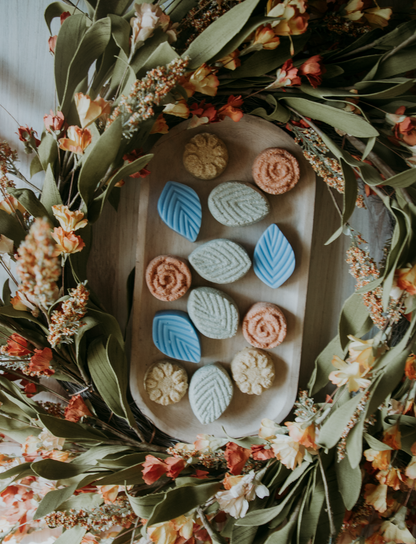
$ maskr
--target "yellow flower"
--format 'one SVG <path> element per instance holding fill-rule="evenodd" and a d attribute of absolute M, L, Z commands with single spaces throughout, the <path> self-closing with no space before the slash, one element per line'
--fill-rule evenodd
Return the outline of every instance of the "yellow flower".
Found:
<path fill-rule="evenodd" d="M 83 228 L 87 225 L 88 221 L 87 219 L 84 219 L 84 214 L 79 211 L 70 211 L 68 206 L 60 205 L 56 205 L 51 207 L 54 215 L 58 220 L 60 225 L 65 232 L 69 232 L 77 230 Z"/>
<path fill-rule="evenodd" d="M 371 381 L 363 377 L 368 373 L 368 369 L 363 369 L 359 362 L 355 362 L 349 364 L 336 355 L 335 354 L 331 362 L 334 367 L 339 370 L 329 373 L 329 380 L 340 388 L 343 385 L 348 384 L 349 391 L 357 391 L 361 388 L 369 387 Z"/>
<path fill-rule="evenodd" d="M 188 106 L 185 100 L 183 99 L 180 100 L 174 104 L 168 104 L 164 107 L 163 112 L 167 114 L 177 116 L 186 119 L 189 117 L 190 111 Z"/>
<path fill-rule="evenodd" d="M 367 484 L 366 483 L 364 496 L 366 504 L 371 505 L 379 512 L 382 513 L 387 510 L 387 494 L 388 486 L 383 484 L 379 485 Z"/>
<path fill-rule="evenodd" d="M 111 103 L 100 97 L 92 101 L 90 97 L 81 93 L 76 93 L 74 98 L 82 129 L 85 128 L 101 116 L 108 116 L 111 111 Z"/>
<path fill-rule="evenodd" d="M 85 247 L 85 244 L 80 236 L 75 235 L 73 232 L 66 232 L 60 227 L 53 230 L 52 236 L 56 242 L 54 256 L 58 256 L 61 254 L 71 254 L 79 252 Z"/>

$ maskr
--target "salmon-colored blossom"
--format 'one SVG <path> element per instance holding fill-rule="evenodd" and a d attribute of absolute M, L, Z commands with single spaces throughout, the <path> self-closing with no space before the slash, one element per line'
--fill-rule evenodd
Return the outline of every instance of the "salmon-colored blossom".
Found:
<path fill-rule="evenodd" d="M 415 544 L 416 540 L 406 526 L 404 522 L 399 525 L 397 525 L 387 520 L 382 523 L 380 529 L 380 533 L 386 543 L 390 543 Z"/>
<path fill-rule="evenodd" d="M 254 50 L 259 49 L 271 50 L 275 49 L 279 46 L 280 42 L 280 38 L 276 35 L 273 29 L 270 24 L 268 24 L 259 26 L 256 31 L 252 42 L 249 48 Z"/>
<path fill-rule="evenodd" d="M 195 474 L 192 474 L 192 477 L 194 477 L 198 479 L 205 479 L 209 477 L 209 471 L 199 470 L 201 469 L 196 469 L 195 472 Z"/>
<path fill-rule="evenodd" d="M 408 293 L 413 296 L 416 295 L 416 264 L 411 267 L 401 269 L 397 269 L 395 273 L 395 278 L 398 288 Z M 416 136 L 416 130 L 415 132 L 415 138 Z M 416 145 L 416 139 L 415 142 Z"/>
<path fill-rule="evenodd" d="M 169 132 L 169 128 L 163 115 L 164 114 L 160 114 L 157 118 L 150 132 L 150 134 L 158 134 L 156 133 L 162 134 L 166 134 Z"/>
<path fill-rule="evenodd" d="M 375 476 L 381 484 L 385 484 L 390 487 L 396 490 L 400 489 L 400 485 L 403 480 L 401 473 L 399 469 L 394 467 L 391 467 L 387 469 L 381 471 Z"/>
<path fill-rule="evenodd" d="M 163 112 L 167 114 L 172 115 L 186 119 L 189 117 L 190 113 L 189 107 L 184 99 L 182 99 L 173 104 L 168 104 L 164 107 Z"/>
<path fill-rule="evenodd" d="M 194 528 L 193 516 L 186 516 L 182 515 L 172 520 L 153 525 L 147 528 L 147 533 L 151 541 L 157 544 L 183 544 L 186 542 L 192 544 Z"/>
<path fill-rule="evenodd" d="M 64 416 L 67 421 L 78 422 L 82 417 L 87 416 L 92 416 L 91 412 L 85 403 L 81 395 L 73 395 L 70 400 L 69 404 L 65 409 Z"/>
<path fill-rule="evenodd" d="M 7 346 L 2 349 L 9 355 L 15 357 L 22 357 L 30 354 L 32 351 L 29 347 L 29 342 L 18 334 L 14 333 L 7 340 Z"/>
<path fill-rule="evenodd" d="M 412 353 L 408 357 L 405 364 L 405 373 L 406 377 L 412 380 L 416 380 L 416 355 Z"/>
<path fill-rule="evenodd" d="M 29 128 L 27 124 L 26 126 L 21 126 L 18 128 L 18 132 L 19 140 L 23 142 L 33 148 L 35 148 L 39 146 L 41 142 L 37 137 L 37 133 L 33 128 Z"/>
<path fill-rule="evenodd" d="M 280 426 L 274 422 L 274 421 L 267 418 L 263 418 L 261 421 L 261 425 L 258 434 L 260 438 L 266 439 L 268 440 L 276 437 L 280 430 Z"/>
<path fill-rule="evenodd" d="M 97 489 L 99 493 L 103 496 L 104 502 L 107 504 L 114 503 L 118 495 L 119 491 L 123 491 L 124 487 L 117 484 L 118 485 L 97 485 Z"/>
<path fill-rule="evenodd" d="M 211 435 L 203 434 L 199 434 L 196 436 L 197 440 L 193 444 L 194 449 L 201 452 L 213 452 L 227 443 L 227 440 L 221 438 L 217 438 Z"/>
<path fill-rule="evenodd" d="M 353 335 L 349 335 L 348 338 L 350 340 L 349 351 L 349 362 L 358 362 L 363 370 L 366 369 L 371 369 L 375 361 L 375 357 L 373 353 L 373 349 L 374 339 L 367 340 L 363 340 L 355 337 Z"/>
<path fill-rule="evenodd" d="M 217 66 L 223 67 L 230 70 L 234 70 L 241 65 L 241 62 L 239 58 L 240 53 L 238 49 L 237 49 L 228 55 L 216 61 L 215 64 Z"/>
<path fill-rule="evenodd" d="M 251 455 L 254 460 L 263 461 L 263 460 L 267 460 L 274 457 L 274 453 L 272 449 L 267 449 L 262 445 L 251 445 Z"/>
<path fill-rule="evenodd" d="M 188 97 L 192 96 L 196 92 L 210 96 L 215 96 L 217 93 L 217 88 L 219 85 L 219 81 L 215 74 L 217 72 L 215 69 L 208 67 L 205 63 L 196 70 L 186 75 L 177 82 L 183 86 L 187 93 Z"/>
<path fill-rule="evenodd" d="M 76 106 L 82 129 L 84 129 L 97 119 L 102 118 L 105 122 L 111 112 L 111 103 L 100 97 L 94 100 L 91 100 L 90 96 L 80 93 L 76 93 L 74 97 Z"/>
<path fill-rule="evenodd" d="M 294 67 L 292 59 L 288 59 L 281 68 L 277 70 L 276 75 L 276 80 L 266 88 L 272 89 L 290 86 L 299 85 L 301 84 L 301 80 L 298 74 L 298 68 Z"/>
<path fill-rule="evenodd" d="M 51 109 L 50 114 L 43 117 L 45 128 L 48 132 L 55 132 L 59 134 L 65 127 L 65 119 L 63 114 L 60 110 L 55 114 Z"/>
<path fill-rule="evenodd" d="M 387 510 L 387 496 L 388 486 L 383 484 L 379 485 L 367 484 L 366 483 L 364 496 L 366 504 L 373 506 L 378 512 L 382 513 Z"/>
<path fill-rule="evenodd" d="M 48 42 L 49 52 L 53 54 L 54 54 L 56 46 L 57 38 L 58 36 L 56 35 L 49 37 Z"/>
<path fill-rule="evenodd" d="M 240 121 L 243 116 L 243 112 L 240 108 L 243 104 L 243 100 L 240 96 L 236 96 L 230 95 L 227 100 L 227 104 L 223 106 L 218 109 L 217 114 L 219 120 L 223 120 L 227 117 L 229 117 L 235 122 Z"/>
<path fill-rule="evenodd" d="M 350 364 L 344 361 L 339 356 L 335 355 L 330 363 L 338 370 L 330 373 L 328 378 L 331 382 L 339 387 L 348 384 L 348 391 L 357 391 L 361 388 L 365 388 L 370 385 L 371 381 L 363 377 L 368 373 L 368 369 L 364 368 L 357 361 Z"/>
<path fill-rule="evenodd" d="M 224 456 L 227 462 L 227 466 L 232 475 L 240 475 L 245 465 L 251 454 L 251 449 L 244 448 L 233 442 L 228 442 L 225 449 Z"/>
<path fill-rule="evenodd" d="M 51 375 L 55 373 L 54 369 L 50 367 L 50 363 L 53 358 L 53 354 L 51 348 L 46 347 L 41 350 L 39 349 L 34 349 L 35 353 L 31 358 L 28 370 L 30 374 L 43 375 Z"/>
<path fill-rule="evenodd" d="M 189 129 L 195 128 L 204 124 L 213 123 L 218 122 L 217 111 L 213 104 L 205 103 L 205 100 L 202 100 L 199 104 L 197 103 L 192 104 L 190 108 L 190 112 L 192 113 L 192 118 L 189 123 L 188 128 Z"/>
<path fill-rule="evenodd" d="M 305 0 L 268 0 L 267 7 L 267 15 L 270 17 L 278 17 L 281 19 L 270 24 L 274 27 L 275 34 L 279 36 L 286 36 L 303 34 L 307 29 L 308 25 L 309 15 L 306 11 L 307 3 Z"/>
<path fill-rule="evenodd" d="M 169 478 L 175 479 L 185 467 L 186 463 L 183 459 L 174 457 L 169 457 L 164 460 L 159 459 L 151 455 L 147 455 L 142 468 L 143 478 L 146 484 L 150 485 L 156 481 L 162 476 L 166 474 Z"/>
<path fill-rule="evenodd" d="M 387 429 L 383 434 L 383 442 L 395 450 L 401 450 L 401 435 L 398 424 L 395 424 Z"/>
<path fill-rule="evenodd" d="M 286 422 L 285 424 L 289 430 L 289 436 L 294 440 L 307 448 L 319 449 L 315 441 L 315 426 L 313 423 L 310 425 L 303 429 L 300 423 L 292 422 Z"/>
<path fill-rule="evenodd" d="M 53 205 L 52 208 L 53 215 L 58 219 L 60 225 L 64 231 L 68 233 L 83 228 L 88 224 L 88 220 L 84 218 L 84 213 L 77 210 L 75 211 L 71 211 L 68 206 L 62 205 Z"/>
<path fill-rule="evenodd" d="M 175 480 L 184 469 L 186 465 L 185 461 L 183 459 L 175 457 L 169 457 L 165 459 L 165 463 L 167 467 L 167 470 L 166 475 Z"/>
<path fill-rule="evenodd" d="M 387 470 L 390 464 L 391 460 L 391 449 L 381 450 L 383 451 L 374 450 L 370 448 L 364 451 L 363 453 L 367 461 L 371 462 L 374 469 L 383 470 Z"/>
<path fill-rule="evenodd" d="M 322 57 L 319 55 L 315 55 L 306 60 L 299 68 L 299 74 L 307 77 L 310 83 L 313 88 L 317 88 L 322 82 L 322 75 L 327 72 L 322 62 Z"/>
<path fill-rule="evenodd" d="M 65 232 L 62 227 L 54 228 L 52 236 L 56 242 L 56 245 L 54 255 L 58 256 L 62 254 L 71 254 L 79 252 L 85 247 L 85 243 L 80 236 L 74 234 L 74 232 Z"/>
<path fill-rule="evenodd" d="M 67 132 L 67 138 L 62 138 L 58 140 L 59 148 L 66 151 L 70 151 L 76 154 L 83 154 L 85 149 L 89 146 L 92 140 L 92 135 L 89 129 L 83 129 L 77 126 L 69 126 Z"/>

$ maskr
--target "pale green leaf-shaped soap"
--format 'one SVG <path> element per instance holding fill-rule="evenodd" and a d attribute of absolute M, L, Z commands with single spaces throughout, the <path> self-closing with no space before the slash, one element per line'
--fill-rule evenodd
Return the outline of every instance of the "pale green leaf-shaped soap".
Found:
<path fill-rule="evenodd" d="M 220 364 L 216 363 L 199 368 L 192 377 L 189 388 L 189 401 L 194 414 L 202 424 L 208 424 L 218 419 L 224 412 L 230 404 L 233 394 L 233 384 L 227 372 Z"/>

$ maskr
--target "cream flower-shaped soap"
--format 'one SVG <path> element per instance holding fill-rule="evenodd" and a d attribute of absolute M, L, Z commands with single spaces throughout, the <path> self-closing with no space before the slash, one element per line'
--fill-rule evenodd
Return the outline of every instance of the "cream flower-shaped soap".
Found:
<path fill-rule="evenodd" d="M 228 151 L 223 141 L 215 135 L 210 133 L 202 133 L 195 136 L 186 144 L 183 158 L 183 162 L 185 169 L 197 178 L 207 180 L 213 179 L 220 175 L 226 168 L 228 161 Z"/>
<path fill-rule="evenodd" d="M 181 365 L 167 361 L 161 361 L 152 365 L 146 372 L 144 380 L 144 387 L 152 401 L 165 406 L 179 402 L 186 393 L 188 386 L 188 380 L 186 371 Z"/>
<path fill-rule="evenodd" d="M 263 351 L 255 348 L 246 348 L 236 354 L 231 364 L 232 375 L 237 386 L 243 393 L 250 394 L 261 395 L 266 389 L 270 388 L 275 377 L 274 364 L 270 355 Z"/>

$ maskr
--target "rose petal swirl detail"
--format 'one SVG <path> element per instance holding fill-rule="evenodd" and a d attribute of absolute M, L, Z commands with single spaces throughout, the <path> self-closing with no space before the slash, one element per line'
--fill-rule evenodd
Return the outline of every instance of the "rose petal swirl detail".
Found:
<path fill-rule="evenodd" d="M 271 303 L 263 302 L 258 302 L 251 307 L 244 318 L 242 326 L 243 334 L 248 343 L 254 347 L 262 349 L 268 349 L 273 348 L 281 344 L 286 336 L 287 330 L 287 325 L 285 316 L 278 306 Z"/>
<path fill-rule="evenodd" d="M 158 299 L 164 301 L 175 301 L 184 295 L 188 290 L 191 285 L 192 278 L 190 270 L 185 261 L 177 257 L 166 255 L 162 255 L 155 258 L 148 264 L 145 275 L 147 285 L 152 295 Z"/>
<path fill-rule="evenodd" d="M 293 155 L 284 149 L 276 148 L 268 148 L 260 153 L 255 159 L 252 170 L 254 181 L 264 192 L 271 194 L 282 194 L 292 189 L 298 182 L 300 175 L 300 170 L 298 161 Z"/>

